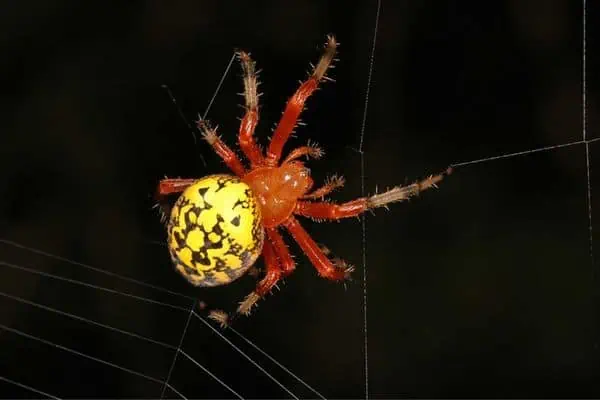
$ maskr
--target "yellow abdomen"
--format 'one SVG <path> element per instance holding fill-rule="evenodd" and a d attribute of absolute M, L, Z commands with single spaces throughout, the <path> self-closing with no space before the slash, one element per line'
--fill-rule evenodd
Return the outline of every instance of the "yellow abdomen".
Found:
<path fill-rule="evenodd" d="M 168 247 L 176 270 L 195 286 L 215 286 L 228 284 L 243 275 L 254 263 L 261 253 L 264 239 L 264 231 L 261 221 L 260 209 L 250 187 L 235 176 L 227 175 L 212 175 L 200 179 L 186 189 L 181 195 L 172 209 L 168 227 Z"/>

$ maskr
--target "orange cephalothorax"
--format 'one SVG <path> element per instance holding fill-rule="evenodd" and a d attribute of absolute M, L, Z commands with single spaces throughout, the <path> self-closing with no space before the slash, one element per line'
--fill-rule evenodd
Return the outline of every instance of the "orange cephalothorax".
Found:
<path fill-rule="evenodd" d="M 264 167 L 255 169 L 251 171 L 243 177 L 243 181 L 250 186 L 261 208 L 263 219 L 263 225 L 267 228 L 271 228 L 280 224 L 288 218 L 294 210 L 298 199 L 306 193 L 312 186 L 313 182 L 310 176 L 309 171 L 301 162 L 288 162 L 279 167 Z"/>

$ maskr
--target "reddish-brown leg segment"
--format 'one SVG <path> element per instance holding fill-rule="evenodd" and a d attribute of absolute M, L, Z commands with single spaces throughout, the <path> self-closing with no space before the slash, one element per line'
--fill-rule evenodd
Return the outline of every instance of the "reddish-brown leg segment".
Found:
<path fill-rule="evenodd" d="M 318 202 L 298 201 L 295 208 L 294 213 L 300 215 L 320 220 L 325 219 L 333 220 L 357 216 L 361 214 L 368 209 L 366 197 L 341 204 L 330 203 L 326 202 Z"/>
<path fill-rule="evenodd" d="M 266 268 L 266 274 L 263 278 L 257 285 L 255 292 L 261 297 L 270 292 L 281 276 L 281 270 L 279 260 L 277 259 L 277 255 L 272 244 L 265 241 L 263 254 L 265 262 Z"/>
<path fill-rule="evenodd" d="M 279 280 L 282 274 L 279 261 L 272 244 L 268 240 L 264 242 L 263 250 L 263 254 L 266 267 L 266 274 L 262 280 L 257 285 L 256 289 L 247 296 L 240 304 L 237 311 L 240 314 L 248 315 L 256 302 L 267 293 L 269 293 Z"/>
<path fill-rule="evenodd" d="M 228 167 L 237 175 L 241 177 L 245 175 L 245 169 L 237 155 L 220 139 L 216 133 L 216 129 L 211 128 L 206 121 L 202 119 L 196 122 L 199 129 L 200 129 L 205 140 L 212 146 L 214 150 L 223 160 Z"/>
<path fill-rule="evenodd" d="M 316 189 L 312 192 L 301 197 L 301 199 L 315 199 L 322 198 L 330 193 L 336 189 L 341 187 L 344 185 L 345 181 L 343 177 L 334 175 L 326 180 L 324 185 Z"/>
<path fill-rule="evenodd" d="M 160 181 L 158 186 L 157 193 L 158 196 L 164 196 L 172 194 L 179 193 L 185 190 L 185 189 L 196 181 L 196 179 L 171 179 L 167 178 Z"/>
<path fill-rule="evenodd" d="M 312 144 L 307 145 L 299 147 L 291 151 L 282 164 L 285 164 L 289 162 L 297 159 L 305 155 L 312 158 L 317 159 L 321 158 L 324 154 L 323 150 L 319 146 Z"/>
<path fill-rule="evenodd" d="M 220 323 L 222 327 L 230 326 L 234 319 L 241 314 L 248 315 L 253 307 L 259 299 L 263 297 L 273 289 L 281 278 L 290 274 L 294 269 L 294 263 L 281 236 L 276 229 L 270 229 L 266 231 L 270 239 L 265 241 L 263 249 L 263 255 L 266 268 L 266 273 L 262 280 L 257 284 L 256 289 L 247 296 L 240 304 L 235 315 L 230 316 L 222 310 L 214 310 L 210 312 L 209 317 L 214 320 Z"/>
<path fill-rule="evenodd" d="M 283 238 L 276 227 L 271 229 L 267 229 L 267 233 L 268 237 L 272 244 L 275 252 L 279 258 L 281 270 L 284 277 L 290 275 L 295 269 L 295 263 Z"/>
<path fill-rule="evenodd" d="M 241 51 L 238 55 L 242 68 L 243 72 L 245 108 L 246 111 L 240 125 L 239 136 L 238 138 L 240 147 L 250 162 L 252 166 L 260 165 L 264 162 L 264 158 L 254 139 L 254 132 L 259 120 L 258 107 L 258 93 L 257 88 L 258 86 L 255 68 L 255 62 L 251 59 L 249 54 Z"/>
<path fill-rule="evenodd" d="M 194 183 L 197 179 L 170 179 L 166 178 L 159 182 L 155 196 L 157 203 L 155 206 L 159 208 L 160 218 L 161 222 L 165 223 L 170 213 L 170 206 L 166 199 L 168 195 L 179 193 L 185 190 L 189 186 Z"/>
<path fill-rule="evenodd" d="M 334 265 L 330 259 L 325 255 L 318 245 L 303 228 L 297 220 L 291 215 L 283 224 L 302 249 L 316 269 L 318 273 L 321 277 L 335 281 L 349 279 L 351 273 L 353 268 L 344 264 L 338 266 Z"/>
<path fill-rule="evenodd" d="M 275 166 L 279 162 L 283 148 L 292 132 L 303 109 L 306 101 L 312 94 L 317 89 L 319 81 L 325 78 L 325 74 L 331 63 L 336 53 L 337 43 L 333 36 L 329 36 L 326 43 L 325 50 L 309 79 L 302 83 L 295 93 L 289 100 L 267 150 L 267 156 L 266 163 L 271 166 Z"/>

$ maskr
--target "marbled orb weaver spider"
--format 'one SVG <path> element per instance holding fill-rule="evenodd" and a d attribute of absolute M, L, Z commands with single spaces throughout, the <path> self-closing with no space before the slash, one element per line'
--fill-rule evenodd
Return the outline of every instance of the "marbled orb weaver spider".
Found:
<path fill-rule="evenodd" d="M 344 184 L 343 178 L 335 176 L 327 180 L 323 186 L 311 191 L 313 184 L 309 171 L 299 159 L 304 156 L 317 159 L 323 156 L 323 151 L 313 143 L 294 149 L 281 161 L 284 146 L 295 127 L 305 103 L 321 82 L 329 79 L 325 74 L 334 59 L 338 44 L 333 36 L 328 36 L 321 58 L 308 77 L 289 100 L 264 154 L 255 141 L 253 135 L 259 119 L 256 64 L 245 51 L 237 54 L 243 73 L 245 114 L 241 122 L 238 138 L 240 147 L 250 164 L 247 169 L 236 154 L 221 139 L 207 121 L 201 119 L 196 123 L 204 138 L 235 175 L 213 175 L 198 179 L 163 179 L 158 186 L 158 197 L 160 205 L 168 194 L 182 193 L 171 210 L 167 226 L 169 251 L 176 270 L 195 286 L 209 287 L 229 284 L 247 272 L 262 253 L 267 271 L 254 289 L 240 304 L 235 315 L 248 315 L 258 300 L 273 289 L 277 282 L 294 271 L 295 263 L 279 230 L 285 229 L 302 249 L 321 277 L 334 281 L 348 280 L 354 268 L 338 258 L 331 259 L 323 248 L 316 243 L 298 221 L 296 216 L 308 217 L 317 221 L 334 220 L 358 216 L 368 210 L 406 200 L 422 191 L 436 186 L 450 170 L 407 186 L 399 186 L 385 192 L 339 204 L 324 200 L 325 196 Z M 210 317 L 225 326 L 232 321 L 224 311 L 211 311 Z"/>

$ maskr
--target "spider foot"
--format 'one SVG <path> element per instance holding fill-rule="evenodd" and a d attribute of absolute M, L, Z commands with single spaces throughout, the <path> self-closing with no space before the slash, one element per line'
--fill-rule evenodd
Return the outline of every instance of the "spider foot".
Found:
<path fill-rule="evenodd" d="M 257 302 L 261 297 L 257 292 L 253 291 L 248 295 L 246 297 L 239 305 L 237 312 L 240 314 L 247 316 L 250 314 L 252 308 Z"/>
<path fill-rule="evenodd" d="M 339 44 L 336 40 L 333 35 L 328 35 L 327 40 L 324 47 L 324 52 L 320 59 L 318 63 L 314 68 L 312 73 L 312 77 L 318 81 L 323 80 L 328 80 L 333 81 L 333 79 L 329 78 L 325 75 L 326 71 L 330 68 L 336 54 Z"/>
<path fill-rule="evenodd" d="M 230 326 L 231 319 L 227 313 L 222 310 L 213 310 L 209 312 L 208 318 L 211 319 L 216 322 L 219 323 L 220 327 L 224 329 Z"/>
<path fill-rule="evenodd" d="M 244 89 L 245 107 L 249 110 L 256 110 L 258 106 L 258 99 L 260 95 L 258 93 L 258 86 L 259 84 L 257 80 L 256 64 L 251 58 L 249 53 L 242 51 L 237 53 L 243 72 L 244 80 Z"/>
<path fill-rule="evenodd" d="M 308 149 L 307 156 L 315 159 L 319 159 L 323 157 L 325 154 L 324 150 L 316 143 L 311 141 L 308 141 L 307 146 Z"/>
<path fill-rule="evenodd" d="M 343 187 L 345 184 L 345 179 L 343 176 L 337 175 L 333 175 L 325 179 L 325 184 L 329 186 L 333 186 L 335 189 Z"/>
<path fill-rule="evenodd" d="M 343 277 L 344 281 L 352 281 L 352 273 L 354 272 L 355 268 L 354 266 L 347 263 L 343 260 L 339 258 L 335 258 L 332 260 L 336 268 L 337 268 L 343 272 Z"/>
<path fill-rule="evenodd" d="M 330 272 L 324 274 L 320 273 L 321 276 L 338 281 L 352 281 L 352 274 L 356 268 L 345 261 L 339 257 L 335 256 L 329 248 L 323 244 L 318 243 L 318 246 L 322 253 L 330 260 L 333 265 L 333 271 L 328 271 Z"/>
<path fill-rule="evenodd" d="M 196 123 L 198 128 L 201 132 L 204 139 L 211 145 L 220 140 L 219 136 L 217 134 L 217 129 L 211 127 L 209 121 L 205 120 L 199 115 L 199 119 Z"/>
<path fill-rule="evenodd" d="M 331 257 L 330 260 L 334 268 L 328 272 L 324 277 L 336 281 L 342 281 L 346 282 L 348 281 L 352 281 L 352 274 L 356 268 L 353 265 L 349 264 L 340 258 L 336 257 Z"/>
<path fill-rule="evenodd" d="M 257 292 L 253 291 L 240 303 L 236 312 L 232 315 L 231 315 L 224 311 L 219 309 L 210 311 L 208 317 L 210 319 L 218 323 L 220 327 L 224 329 L 231 326 L 232 323 L 235 318 L 240 315 L 249 316 L 252 309 L 256 304 L 261 297 Z"/>
<path fill-rule="evenodd" d="M 367 198 L 367 209 L 371 209 L 381 207 L 387 208 L 387 205 L 391 203 L 405 201 L 414 196 L 418 196 L 422 191 L 433 188 L 437 188 L 439 182 L 452 173 L 452 169 L 450 166 L 447 170 L 437 175 L 431 175 L 425 179 L 407 186 L 398 186 L 381 193 L 378 193 Z"/>
<path fill-rule="evenodd" d="M 349 264 L 342 259 L 338 257 L 333 255 L 330 249 L 324 245 L 320 244 L 319 246 L 323 253 L 330 258 L 335 268 L 343 272 L 344 276 L 343 275 L 344 280 L 352 280 L 351 274 L 354 272 L 355 268 L 353 265 Z"/>

